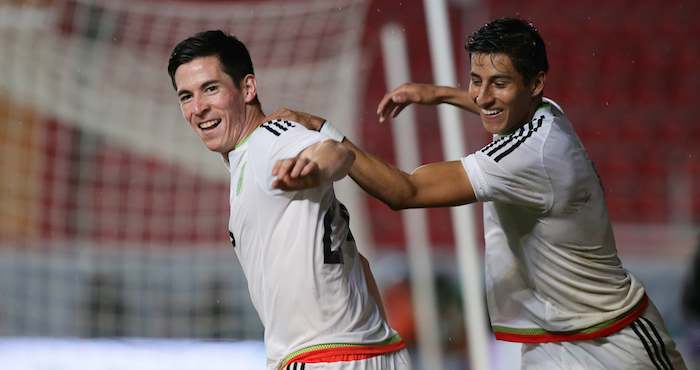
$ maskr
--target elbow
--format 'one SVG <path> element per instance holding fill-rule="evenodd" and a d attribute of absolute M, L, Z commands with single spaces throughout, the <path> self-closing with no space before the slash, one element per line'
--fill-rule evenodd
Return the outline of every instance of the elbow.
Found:
<path fill-rule="evenodd" d="M 401 203 L 393 200 L 389 200 L 384 202 L 388 207 L 394 211 L 398 211 L 403 209 L 406 207 L 403 207 Z"/>
<path fill-rule="evenodd" d="M 397 211 L 416 207 L 416 202 L 418 193 L 418 189 L 414 183 L 411 180 L 409 175 L 404 174 L 404 181 L 391 189 L 392 191 L 385 193 L 387 196 L 381 199 L 388 207 L 395 211 Z"/>
<path fill-rule="evenodd" d="M 395 211 L 403 210 L 409 208 L 411 208 L 410 202 L 409 202 L 407 197 L 398 196 L 387 199 L 384 199 L 383 202 L 391 209 Z"/>
<path fill-rule="evenodd" d="M 335 181 L 340 180 L 349 174 L 352 167 L 354 163 L 356 156 L 354 152 L 342 146 L 339 146 L 341 158 L 341 162 L 342 164 L 337 174 L 337 178 L 333 180 Z"/>
<path fill-rule="evenodd" d="M 347 165 L 348 171 L 346 172 L 349 172 L 349 170 L 352 166 L 356 160 L 356 156 L 355 152 L 343 146 L 342 148 L 347 153 L 343 154 L 345 155 L 345 160 Z"/>

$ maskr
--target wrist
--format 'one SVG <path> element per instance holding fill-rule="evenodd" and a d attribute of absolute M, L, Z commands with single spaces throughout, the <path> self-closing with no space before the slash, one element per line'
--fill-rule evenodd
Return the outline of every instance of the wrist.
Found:
<path fill-rule="evenodd" d="M 342 142 L 346 136 L 342 132 L 335 127 L 327 120 L 320 126 L 319 132 L 337 142 Z"/>

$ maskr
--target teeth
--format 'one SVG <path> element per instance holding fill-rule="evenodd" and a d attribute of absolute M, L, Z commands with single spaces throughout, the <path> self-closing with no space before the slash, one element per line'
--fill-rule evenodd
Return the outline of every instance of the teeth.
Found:
<path fill-rule="evenodd" d="M 488 115 L 494 115 L 499 113 L 503 110 L 498 109 L 492 110 L 488 110 L 482 109 L 483 114 Z"/>
<path fill-rule="evenodd" d="M 213 120 L 211 120 L 199 123 L 198 126 L 201 129 L 208 129 L 213 127 L 217 125 L 220 121 L 221 120 L 215 119 Z"/>

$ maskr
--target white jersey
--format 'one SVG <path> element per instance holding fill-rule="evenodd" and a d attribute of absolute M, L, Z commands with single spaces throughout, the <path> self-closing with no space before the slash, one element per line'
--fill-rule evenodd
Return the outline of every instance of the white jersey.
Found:
<path fill-rule="evenodd" d="M 335 197 L 332 182 L 312 189 L 287 192 L 272 188 L 272 167 L 277 160 L 293 157 L 309 146 L 326 139 L 321 133 L 308 130 L 299 124 L 286 121 L 270 121 L 258 127 L 247 140 L 228 154 L 231 177 L 229 234 L 247 280 L 251 298 L 265 329 L 264 337 L 269 369 L 280 367 L 292 360 L 308 359 L 314 356 L 338 355 L 343 351 L 336 348 L 341 344 L 348 346 L 371 345 L 373 350 L 395 348 L 400 339 L 382 318 L 376 303 L 369 294 L 356 246 L 349 228 L 349 216 L 347 210 Z"/>
<path fill-rule="evenodd" d="M 485 273 L 488 308 L 496 337 L 503 340 L 532 343 L 589 339 L 607 335 L 627 325 L 639 316 L 646 306 L 647 300 L 643 287 L 636 278 L 624 270 L 618 257 L 605 203 L 603 190 L 593 166 L 563 111 L 551 100 L 545 99 L 529 123 L 507 135 L 495 136 L 493 142 L 462 160 L 478 200 L 484 202 L 485 254 Z"/>

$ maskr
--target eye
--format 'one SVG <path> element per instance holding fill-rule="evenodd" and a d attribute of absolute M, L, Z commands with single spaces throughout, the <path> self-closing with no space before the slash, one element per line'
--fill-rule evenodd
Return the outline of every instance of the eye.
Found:
<path fill-rule="evenodd" d="M 509 84 L 505 81 L 501 80 L 498 80 L 494 82 L 494 85 L 498 88 L 504 88 Z"/>
<path fill-rule="evenodd" d="M 476 78 L 472 78 L 470 82 L 472 85 L 479 86 L 481 85 L 481 80 Z"/>
<path fill-rule="evenodd" d="M 210 85 L 205 88 L 205 92 L 212 93 L 218 91 L 218 85 Z"/>
<path fill-rule="evenodd" d="M 179 99 L 180 103 L 184 103 L 190 100 L 191 99 L 191 95 L 189 94 L 183 94 L 179 96 Z"/>

